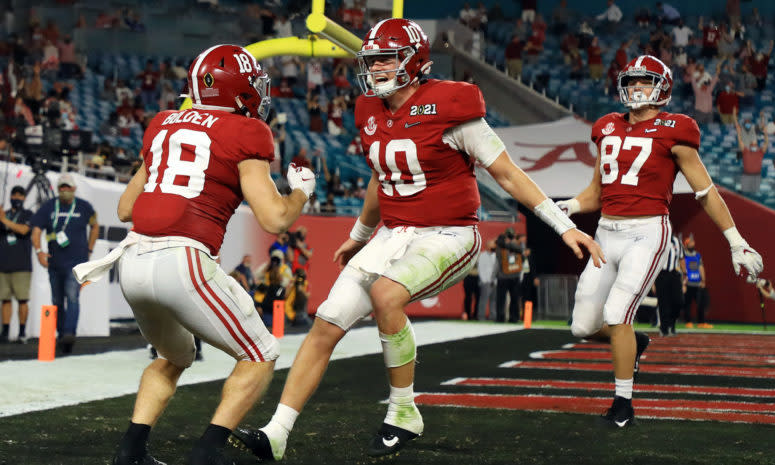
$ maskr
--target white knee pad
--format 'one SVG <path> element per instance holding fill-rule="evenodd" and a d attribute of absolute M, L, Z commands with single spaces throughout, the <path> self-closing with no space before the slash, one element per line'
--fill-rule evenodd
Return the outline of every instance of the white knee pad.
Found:
<path fill-rule="evenodd" d="M 416 347 L 414 331 L 407 317 L 405 326 L 397 333 L 388 335 L 380 332 L 379 335 L 383 349 L 383 353 L 385 364 L 388 368 L 393 368 L 402 366 L 410 362 L 416 358 Z"/>
<path fill-rule="evenodd" d="M 369 291 L 371 284 L 379 277 L 368 275 L 348 265 L 341 273 L 332 287 L 327 298 L 318 308 L 316 316 L 347 331 L 358 321 L 371 313 L 372 309 Z"/>

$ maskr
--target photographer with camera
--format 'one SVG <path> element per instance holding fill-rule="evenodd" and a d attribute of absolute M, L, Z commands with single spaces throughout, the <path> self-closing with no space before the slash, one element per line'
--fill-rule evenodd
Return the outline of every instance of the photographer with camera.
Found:
<path fill-rule="evenodd" d="M 519 303 L 521 295 L 521 275 L 523 258 L 521 245 L 516 236 L 514 228 L 510 227 L 496 239 L 496 253 L 498 264 L 498 278 L 496 290 L 497 296 L 497 322 L 506 322 L 505 308 L 506 304 L 506 293 L 510 297 L 508 322 L 519 322 Z"/>
<path fill-rule="evenodd" d="M 312 255 L 312 250 L 308 248 L 306 243 L 307 231 L 306 227 L 300 225 L 295 232 L 288 232 L 289 240 L 289 251 L 291 263 L 291 269 L 294 274 L 299 269 L 303 269 L 307 275 L 309 272 L 309 260 Z"/>
<path fill-rule="evenodd" d="M 289 288 L 285 306 L 285 314 L 293 326 L 302 326 L 306 327 L 310 325 L 311 321 L 308 315 L 309 284 L 307 279 L 307 275 L 304 269 L 300 268 L 294 272 L 294 278 L 293 282 Z"/>
<path fill-rule="evenodd" d="M 270 254 L 270 260 L 261 265 L 256 271 L 255 276 L 261 277 L 261 281 L 258 285 L 254 296 L 254 300 L 258 305 L 257 306 L 261 311 L 264 320 L 268 327 L 270 324 L 274 301 L 280 299 L 284 299 L 287 293 L 286 291 L 293 278 L 290 267 L 285 262 L 285 257 L 281 249 L 273 249 Z"/>

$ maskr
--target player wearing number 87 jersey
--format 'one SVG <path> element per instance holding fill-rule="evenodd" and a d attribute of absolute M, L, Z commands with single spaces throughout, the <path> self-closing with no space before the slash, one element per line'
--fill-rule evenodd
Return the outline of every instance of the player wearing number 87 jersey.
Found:
<path fill-rule="evenodd" d="M 373 172 L 360 216 L 349 237 L 333 255 L 343 268 L 326 301 L 318 307 L 316 320 L 299 351 L 290 372 L 277 410 L 269 424 L 259 430 L 237 429 L 232 436 L 263 459 L 282 458 L 295 419 L 320 382 L 333 349 L 351 326 L 374 310 L 390 380 L 390 397 L 386 415 L 367 452 L 374 456 L 391 454 L 424 431 L 423 420 L 413 400 L 415 345 L 413 330 L 403 310 L 409 302 L 435 295 L 462 279 L 475 262 L 482 244 L 476 227 L 479 198 L 474 172 L 474 163 L 482 164 L 506 190 L 548 222 L 581 257 L 581 248 L 589 249 L 595 262 L 600 260 L 599 248 L 590 237 L 580 232 L 541 190 L 511 161 L 502 142 L 483 119 L 486 110 L 479 88 L 470 84 L 424 79 L 430 68 L 428 39 L 417 23 L 404 19 L 390 19 L 379 22 L 368 32 L 358 56 L 363 94 L 357 101 L 355 111 L 364 149 Z M 370 238 L 381 218 L 385 226 Z"/>
<path fill-rule="evenodd" d="M 645 333 L 634 333 L 632 326 L 636 311 L 653 284 L 666 256 L 672 232 L 668 211 L 676 175 L 679 170 L 683 173 L 705 210 L 729 240 L 735 273 L 743 266 L 754 278 L 762 269 L 762 258 L 741 237 L 724 202 L 716 190 L 699 157 L 700 134 L 696 122 L 688 116 L 660 111 L 671 99 L 672 77 L 670 69 L 655 57 L 644 55 L 632 60 L 619 75 L 618 84 L 621 102 L 630 109 L 628 113 L 605 115 L 594 124 L 591 137 L 599 152 L 592 182 L 580 195 L 567 201 L 557 203 L 570 214 L 602 209 L 596 237 L 609 261 L 599 268 L 589 263 L 581 275 L 576 291 L 571 331 L 576 336 L 610 342 L 616 386 L 613 404 L 603 417 L 606 423 L 620 427 L 631 425 L 634 417 L 631 401 L 634 375 L 638 371 L 639 359 L 650 340 Z"/>
<path fill-rule="evenodd" d="M 146 130 L 142 152 L 143 163 L 119 200 L 118 215 L 122 221 L 134 221 L 134 227 L 126 239 L 105 258 L 76 266 L 75 273 L 80 282 L 99 279 L 117 261 L 121 288 L 145 337 L 156 349 L 159 356 L 143 373 L 130 426 L 120 443 L 113 464 L 159 464 L 146 451 L 147 436 L 175 390 L 177 379 L 195 358 L 194 334 L 238 361 L 224 387 L 221 402 L 201 439 L 195 444 L 187 463 L 194 465 L 227 463 L 221 452 L 229 434 L 264 392 L 279 354 L 277 341 L 267 330 L 246 291 L 220 268 L 216 261 L 228 221 L 244 197 L 263 229 L 274 234 L 286 230 L 298 217 L 315 184 L 314 174 L 307 168 L 289 167 L 288 180 L 293 192 L 287 197 L 280 196 L 268 171 L 274 153 L 272 135 L 264 120 L 269 107 L 269 78 L 245 48 L 231 45 L 219 45 L 202 52 L 193 62 L 188 75 L 193 109 L 158 113 Z"/>

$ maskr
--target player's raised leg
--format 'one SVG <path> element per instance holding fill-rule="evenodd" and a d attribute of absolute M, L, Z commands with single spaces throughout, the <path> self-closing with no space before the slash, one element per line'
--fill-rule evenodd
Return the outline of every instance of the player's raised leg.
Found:
<path fill-rule="evenodd" d="M 388 370 L 390 385 L 390 393 L 387 413 L 381 427 L 369 446 L 368 455 L 377 456 L 392 454 L 404 446 L 406 442 L 422 434 L 424 426 L 422 418 L 414 402 L 414 394 L 413 390 L 416 350 L 414 332 L 409 321 L 404 312 L 404 307 L 410 302 L 410 294 L 404 286 L 388 278 L 383 277 L 376 281 L 371 289 L 371 294 L 386 366 Z"/>

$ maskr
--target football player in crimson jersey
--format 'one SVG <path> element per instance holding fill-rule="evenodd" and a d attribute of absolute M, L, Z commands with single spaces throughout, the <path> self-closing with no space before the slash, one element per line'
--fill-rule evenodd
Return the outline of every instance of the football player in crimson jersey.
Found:
<path fill-rule="evenodd" d="M 404 19 L 390 19 L 379 22 L 368 32 L 358 56 L 361 71 L 359 77 L 364 93 L 356 102 L 356 121 L 372 173 L 361 214 L 348 238 L 333 255 L 343 268 L 326 301 L 317 309 L 317 317 L 292 366 L 280 402 L 271 421 L 261 430 L 237 429 L 231 435 L 263 459 L 281 459 L 295 419 L 320 382 L 335 345 L 356 322 L 374 311 L 391 386 L 386 418 L 367 450 L 370 456 L 389 455 L 423 432 L 423 420 L 412 398 L 416 349 L 413 330 L 403 310 L 408 303 L 435 295 L 461 280 L 475 263 L 481 246 L 476 211 L 480 203 L 474 171 L 475 162 L 485 166 L 503 188 L 552 226 L 581 259 L 583 248 L 590 251 L 595 264 L 602 260 L 598 245 L 588 236 L 577 230 L 564 213 L 511 161 L 502 142 L 484 120 L 485 105 L 477 86 L 465 83 L 424 79 L 430 68 L 428 39 L 417 23 Z M 371 238 L 380 219 L 385 225 Z"/>
<path fill-rule="evenodd" d="M 244 197 L 264 230 L 275 235 L 285 230 L 297 219 L 316 183 L 310 169 L 290 166 L 287 177 L 293 193 L 283 198 L 271 178 L 269 164 L 275 155 L 271 131 L 264 121 L 270 105 L 268 76 L 245 48 L 232 45 L 217 45 L 201 53 L 192 63 L 188 78 L 192 109 L 162 112 L 155 116 L 145 133 L 142 152 L 143 164 L 120 198 L 117 214 L 121 220 L 135 223 L 127 239 L 104 259 L 79 265 L 75 271 L 79 281 L 94 280 L 105 274 L 112 265 L 118 261 L 120 286 L 146 339 L 158 350 L 158 357 L 143 372 L 130 425 L 118 448 L 113 465 L 161 463 L 148 454 L 146 444 L 151 427 L 155 424 L 174 392 L 179 375 L 195 360 L 195 335 L 233 357 L 237 364 L 224 385 L 221 401 L 201 439 L 195 444 L 187 463 L 199 465 L 227 463 L 221 451 L 229 435 L 266 389 L 279 353 L 277 340 L 268 332 L 246 291 L 220 268 L 216 261 L 228 221 Z"/>
<path fill-rule="evenodd" d="M 670 69 L 655 57 L 644 55 L 633 60 L 619 73 L 618 86 L 621 102 L 629 109 L 629 113 L 612 113 L 601 118 L 593 125 L 591 137 L 599 151 L 592 183 L 575 198 L 557 203 L 570 214 L 603 210 L 596 234 L 608 261 L 600 268 L 589 263 L 580 278 L 576 292 L 571 331 L 575 336 L 605 341 L 610 341 L 616 386 L 613 404 L 603 417 L 606 423 L 620 427 L 631 425 L 634 417 L 631 401 L 634 374 L 638 372 L 638 360 L 650 341 L 646 333 L 634 333 L 632 325 L 636 312 L 663 265 L 672 230 L 668 213 L 675 176 L 679 170 L 684 174 L 697 199 L 729 241 L 735 274 L 739 274 L 742 265 L 753 278 L 763 269 L 761 256 L 749 246 L 736 229 L 728 208 L 714 186 L 697 152 L 700 142 L 699 128 L 693 119 L 685 115 L 664 112 L 661 108 L 671 100 L 672 78 Z"/>

